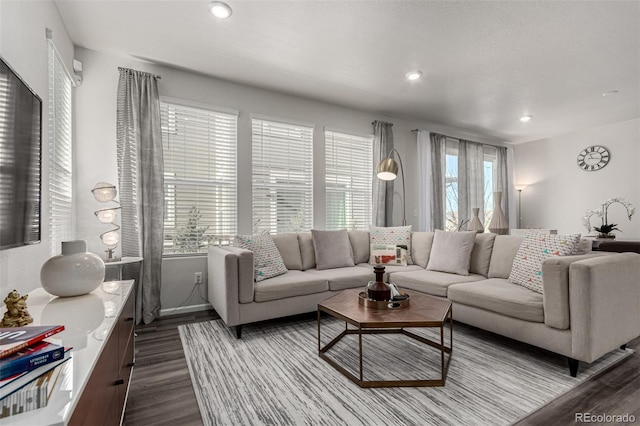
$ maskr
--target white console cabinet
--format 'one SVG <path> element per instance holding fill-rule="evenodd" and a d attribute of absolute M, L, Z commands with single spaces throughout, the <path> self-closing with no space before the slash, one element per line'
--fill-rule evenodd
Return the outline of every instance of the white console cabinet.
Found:
<path fill-rule="evenodd" d="M 71 359 L 66 363 L 55 385 L 53 393 L 46 407 L 0 419 L 1 425 L 119 425 L 121 421 L 134 361 L 134 301 L 133 280 L 110 283 L 111 293 L 105 292 L 99 288 L 86 295 L 64 298 L 53 296 L 40 288 L 30 292 L 27 301 L 29 311 L 34 320 L 33 325 L 64 324 L 66 330 L 52 337 L 66 347 L 72 347 Z"/>

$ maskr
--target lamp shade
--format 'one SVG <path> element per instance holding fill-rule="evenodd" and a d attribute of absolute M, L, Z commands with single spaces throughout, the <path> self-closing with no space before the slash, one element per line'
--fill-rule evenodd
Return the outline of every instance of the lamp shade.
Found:
<path fill-rule="evenodd" d="M 104 182 L 98 182 L 92 190 L 92 192 L 96 200 L 100 202 L 106 202 L 114 200 L 117 194 L 117 188 L 112 184 Z"/>
<path fill-rule="evenodd" d="M 116 246 L 120 240 L 119 232 L 115 231 L 111 231 L 106 233 L 101 236 L 103 243 L 108 246 Z"/>
<path fill-rule="evenodd" d="M 379 179 L 384 180 L 392 180 L 396 179 L 398 171 L 398 166 L 397 162 L 390 158 L 382 159 L 378 164 L 376 168 L 376 174 Z"/>
<path fill-rule="evenodd" d="M 95 213 L 99 221 L 103 223 L 113 223 L 117 217 L 117 214 L 116 209 L 106 209 L 104 210 L 100 210 Z"/>

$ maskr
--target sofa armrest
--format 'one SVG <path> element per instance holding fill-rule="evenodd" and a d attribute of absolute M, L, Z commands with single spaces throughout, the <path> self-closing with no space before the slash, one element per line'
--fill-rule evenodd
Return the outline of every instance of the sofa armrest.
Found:
<path fill-rule="evenodd" d="M 569 272 L 569 290 L 571 317 L 572 345 L 573 358 L 581 361 L 592 362 L 608 352 L 626 343 L 640 335 L 640 254 L 632 253 L 623 253 L 600 257 L 596 257 L 572 263 Z"/>
<path fill-rule="evenodd" d="M 247 250 L 231 247 L 223 247 L 211 246 L 208 253 L 208 300 L 226 324 L 232 326 L 240 324 L 239 309 L 239 304 L 253 301 L 253 253 Z"/>
<path fill-rule="evenodd" d="M 544 311 L 544 321 L 546 325 L 555 328 L 564 330 L 569 328 L 570 324 L 569 289 L 569 267 L 574 262 L 600 256 L 606 256 L 611 254 L 599 253 L 589 253 L 581 255 L 561 256 L 556 256 L 546 259 L 542 262 L 543 305 Z"/>

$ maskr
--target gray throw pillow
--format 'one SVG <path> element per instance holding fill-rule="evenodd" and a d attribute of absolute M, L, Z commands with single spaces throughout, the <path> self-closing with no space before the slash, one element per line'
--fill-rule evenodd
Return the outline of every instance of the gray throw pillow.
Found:
<path fill-rule="evenodd" d="M 320 270 L 344 267 L 355 266 L 353 258 L 352 250 L 347 230 L 343 229 L 344 230 L 328 231 L 311 230 L 316 260 L 316 269 Z"/>
<path fill-rule="evenodd" d="M 429 259 L 426 269 L 436 271 L 452 273 L 460 275 L 468 276 L 469 272 L 471 253 L 473 249 L 476 236 L 476 231 L 454 232 L 447 232 L 436 229 Z"/>

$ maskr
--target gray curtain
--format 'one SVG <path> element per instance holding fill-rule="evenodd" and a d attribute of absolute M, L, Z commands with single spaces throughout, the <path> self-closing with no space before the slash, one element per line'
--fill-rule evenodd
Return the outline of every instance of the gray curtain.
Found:
<path fill-rule="evenodd" d="M 472 209 L 475 207 L 480 209 L 480 217 L 484 225 L 484 196 L 485 192 L 484 187 L 484 154 L 483 145 L 479 143 L 465 140 L 459 140 L 458 151 L 458 225 L 462 222 L 471 220 L 473 216 Z"/>
<path fill-rule="evenodd" d="M 445 169 L 446 141 L 446 136 L 435 133 L 430 133 L 431 149 L 431 173 L 432 177 L 431 181 L 432 185 L 431 190 L 431 230 L 440 229 L 445 230 Z"/>
<path fill-rule="evenodd" d="M 119 77 L 117 103 L 117 155 L 120 196 L 122 207 L 122 240 L 121 244 L 123 256 L 144 257 L 141 267 L 137 265 L 123 270 L 124 277 L 138 279 L 136 292 L 136 323 L 143 322 L 147 324 L 159 317 L 161 305 L 160 298 L 163 239 L 164 196 L 162 139 L 161 134 L 159 95 L 157 85 L 157 76 L 147 73 L 119 67 Z"/>
<path fill-rule="evenodd" d="M 373 180 L 373 220 L 375 226 L 393 226 L 393 199 L 394 181 L 385 181 L 378 179 L 375 175 L 375 169 L 378 162 L 386 158 L 393 147 L 393 135 L 392 128 L 393 124 L 381 121 L 373 121 L 374 131 L 374 160 L 373 169 L 374 173 Z"/>
<path fill-rule="evenodd" d="M 506 217 L 510 223 L 510 227 L 513 227 L 513 221 L 509 219 L 511 215 L 509 206 L 512 205 L 512 189 L 514 184 L 511 177 L 512 173 L 509 169 L 508 162 L 508 149 L 505 147 L 496 147 L 497 162 L 496 179 L 494 186 L 496 192 L 501 191 L 502 195 L 501 206 Z"/>

